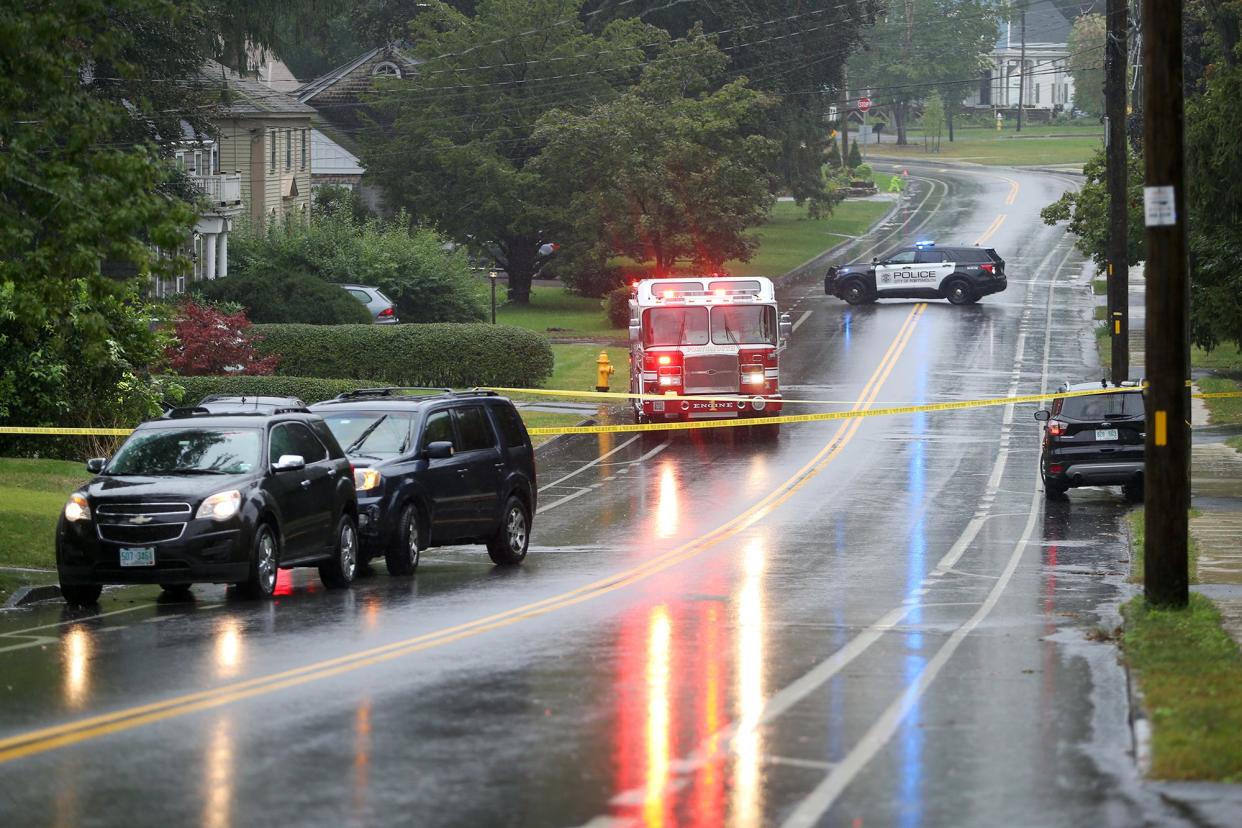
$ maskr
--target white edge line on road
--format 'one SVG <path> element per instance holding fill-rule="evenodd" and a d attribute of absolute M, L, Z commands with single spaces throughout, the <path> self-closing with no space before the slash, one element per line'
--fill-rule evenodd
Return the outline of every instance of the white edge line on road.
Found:
<path fill-rule="evenodd" d="M 782 824 L 782 828 L 795 828 L 816 824 L 859 773 L 890 740 L 905 717 L 930 686 L 944 666 L 969 634 L 989 615 L 1012 578 L 1031 539 L 1039 512 L 1040 488 L 1037 484 L 1033 493 L 1023 534 L 1015 545 L 1005 568 L 985 600 L 967 622 L 958 628 L 927 664 L 916 679 L 885 711 L 850 752 Z M 1040 392 L 1044 393 L 1047 388 L 1051 346 L 1052 301 L 1054 292 L 1049 289 L 1045 309 L 1045 323 Z M 1055 283 L 1073 250 L 1065 255 L 1049 282 Z M 1057 244 L 1041 266 L 1041 270 L 1061 244 Z M 1007 408 L 1005 420 L 1012 421 L 1012 410 Z M 1014 373 L 1021 372 L 1021 364 L 1016 364 Z"/>
<path fill-rule="evenodd" d="M 732 724 L 709 736 L 687 756 L 685 762 L 688 767 L 701 766 L 712 758 L 708 753 L 708 745 L 734 742 L 738 738 L 777 719 L 841 671 L 887 633 L 895 629 L 920 603 L 907 603 L 894 608 L 865 628 L 836 652 L 769 698 L 759 716 L 749 722 Z M 971 521 L 961 535 L 928 576 L 932 578 L 944 575 L 961 556 L 987 519 L 985 515 Z M 1041 384 L 1041 393 L 1046 389 L 1050 349 L 1051 307 L 1053 293 L 1050 289 L 1047 294 L 1044 349 Z M 998 488 L 1009 450 L 1001 450 L 989 476 L 988 491 L 995 492 Z M 998 442 L 1006 436 L 1012 426 L 1014 407 L 1006 406 Z M 1062 248 L 1064 243 L 1056 243 L 1034 272 L 1041 272 Z M 1053 274 L 1052 283 L 1056 280 L 1073 251 L 1071 247 Z M 1022 363 L 1016 357 L 1012 377 L 1015 382 L 1022 374 Z M 609 803 L 618 806 L 630 792 L 619 792 Z M 1025 336 L 1019 338 L 1014 357 L 1020 356 L 1019 348 L 1025 349 Z M 1037 507 L 1039 492 L 1037 488 L 1034 502 Z M 1027 307 L 1034 293 L 1028 293 Z"/>
<path fill-rule="evenodd" d="M 542 514 L 550 510 L 580 497 L 586 494 L 594 491 L 602 485 L 602 483 L 595 483 L 571 494 L 565 496 L 548 504 L 541 506 L 536 510 L 536 514 Z M 639 464 L 658 454 L 664 450 L 669 446 L 669 442 L 664 442 L 654 448 L 636 460 L 631 461 L 631 465 Z M 613 452 L 609 452 L 590 464 L 593 465 Z M 639 437 L 636 436 L 625 444 L 614 451 L 618 450 Z M 556 485 L 555 483 L 540 489 L 540 491 L 551 486 Z M 580 471 L 584 470 L 590 466 L 585 466 Z M 566 477 L 573 476 L 568 474 Z"/>
<path fill-rule="evenodd" d="M 608 457 L 620 451 L 639 439 L 640 435 L 636 435 L 615 448 L 599 456 L 572 472 L 551 483 L 539 487 L 538 491 L 542 492 L 553 487 L 593 467 Z"/>
<path fill-rule="evenodd" d="M 811 315 L 812 311 L 804 311 L 800 316 L 794 323 L 791 330 L 795 333 L 798 329 L 806 320 Z"/>

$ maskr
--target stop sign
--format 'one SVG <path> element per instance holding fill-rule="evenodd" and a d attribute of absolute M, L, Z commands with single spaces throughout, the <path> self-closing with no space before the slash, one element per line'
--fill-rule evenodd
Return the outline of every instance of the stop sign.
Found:
<path fill-rule="evenodd" d="M 862 112 L 866 112 L 870 109 L 871 105 L 871 99 L 868 97 L 860 97 L 858 101 L 858 109 Z"/>

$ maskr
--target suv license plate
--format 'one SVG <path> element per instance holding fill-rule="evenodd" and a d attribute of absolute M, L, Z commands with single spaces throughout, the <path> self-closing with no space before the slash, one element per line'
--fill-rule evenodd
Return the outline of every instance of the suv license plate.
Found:
<path fill-rule="evenodd" d="M 155 547 L 139 547 L 137 548 L 120 548 L 119 562 L 121 567 L 150 567 L 155 565 Z"/>
<path fill-rule="evenodd" d="M 1118 430 L 1116 429 L 1097 429 L 1095 432 L 1095 439 L 1099 441 L 1111 441 L 1119 439 Z"/>

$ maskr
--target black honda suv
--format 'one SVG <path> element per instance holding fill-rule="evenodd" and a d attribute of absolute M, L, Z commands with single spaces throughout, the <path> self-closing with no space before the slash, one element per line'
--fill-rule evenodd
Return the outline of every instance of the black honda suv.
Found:
<path fill-rule="evenodd" d="M 1004 291 L 1007 286 L 1005 262 L 994 249 L 968 246 L 939 246 L 932 242 L 921 242 L 892 251 L 867 263 L 854 263 L 829 268 L 824 284 L 826 294 L 836 296 L 854 305 L 865 304 L 884 298 L 943 298 L 954 304 L 962 305 L 976 302 L 983 296 Z"/>
<path fill-rule="evenodd" d="M 1057 393 L 1096 391 L 1108 392 L 1054 398 L 1049 409 L 1035 411 L 1035 419 L 1045 422 L 1041 454 L 1041 471 L 1046 495 L 1050 498 L 1061 497 L 1069 488 L 1085 486 L 1121 485 L 1127 498 L 1135 502 L 1143 498 L 1144 450 L 1146 419 L 1141 384 L 1128 382 L 1119 385 L 1097 382 L 1061 386 Z"/>
<path fill-rule="evenodd" d="M 172 410 L 162 418 L 139 425 L 111 459 L 97 457 L 86 464 L 95 477 L 69 498 L 57 525 L 56 552 L 60 587 L 67 603 L 81 605 L 97 602 L 103 584 L 158 584 L 168 592 L 185 592 L 195 582 L 231 583 L 258 597 L 272 595 L 278 568 L 316 565 L 326 586 L 345 587 L 353 580 L 357 559 L 356 501 L 350 463 L 322 419 L 299 407 L 262 409 L 257 412 L 214 413 L 198 407 Z"/>
<path fill-rule="evenodd" d="M 310 407 L 325 420 L 355 467 L 363 561 L 383 555 L 390 574 L 409 575 L 417 569 L 421 550 L 431 546 L 485 543 L 492 561 L 503 566 L 521 563 L 527 553 L 537 494 L 534 452 L 522 419 L 510 401 L 491 392 L 456 392 L 446 389 L 377 388 L 347 393 Z"/>

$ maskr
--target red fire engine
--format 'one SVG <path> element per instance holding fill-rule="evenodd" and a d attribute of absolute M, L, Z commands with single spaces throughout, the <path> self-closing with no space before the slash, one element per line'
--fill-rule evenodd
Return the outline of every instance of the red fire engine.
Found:
<path fill-rule="evenodd" d="M 782 405 L 779 384 L 779 357 L 793 329 L 787 314 L 779 314 L 772 282 L 768 278 L 704 276 L 641 280 L 633 286 L 630 302 L 630 392 L 643 394 L 732 398 L 727 400 L 633 399 L 636 422 L 770 416 L 780 413 Z"/>

